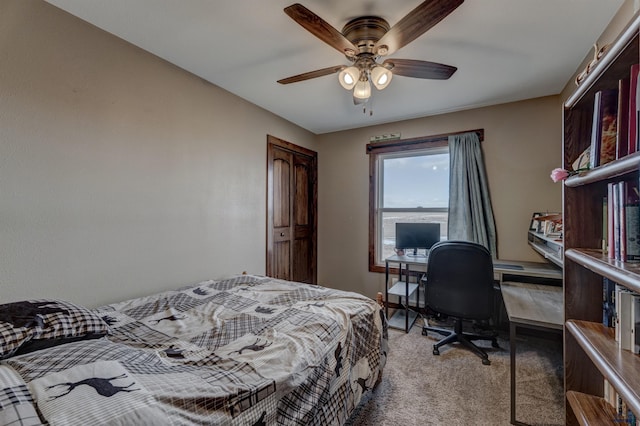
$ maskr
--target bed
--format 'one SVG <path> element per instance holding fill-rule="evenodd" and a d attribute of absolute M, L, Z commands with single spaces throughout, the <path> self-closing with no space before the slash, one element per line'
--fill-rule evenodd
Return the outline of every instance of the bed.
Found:
<path fill-rule="evenodd" d="M 363 397 L 379 381 L 386 360 L 387 346 L 386 321 L 379 305 L 374 301 L 359 294 L 254 275 L 239 275 L 221 280 L 212 280 L 174 290 L 90 309 L 61 300 L 33 300 L 0 305 L 0 420 L 0 424 L 40 425 L 138 424 L 205 425 L 342 425 Z"/>

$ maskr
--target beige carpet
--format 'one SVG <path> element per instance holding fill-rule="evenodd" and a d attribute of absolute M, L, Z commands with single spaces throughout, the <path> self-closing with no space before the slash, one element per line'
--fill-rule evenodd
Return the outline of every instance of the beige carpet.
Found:
<path fill-rule="evenodd" d="M 432 355 L 432 345 L 440 338 L 431 332 L 428 337 L 421 335 L 422 321 L 419 319 L 408 334 L 396 329 L 389 329 L 389 354 L 382 381 L 376 389 L 366 397 L 346 425 L 353 426 L 388 425 L 406 426 L 415 425 L 467 425 L 489 426 L 510 424 L 510 365 L 508 334 L 501 335 L 498 340 L 501 349 L 492 349 L 489 341 L 477 344 L 486 348 L 492 365 L 484 366 L 478 356 L 457 344 L 441 347 L 440 356 Z M 517 342 L 517 420 L 533 425 L 564 425 L 564 405 L 562 375 L 562 349 L 560 339 L 546 339 L 519 335 Z"/>

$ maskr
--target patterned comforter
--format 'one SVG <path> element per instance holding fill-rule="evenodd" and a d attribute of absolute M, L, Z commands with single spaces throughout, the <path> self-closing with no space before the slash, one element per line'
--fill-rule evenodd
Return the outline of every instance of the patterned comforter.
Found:
<path fill-rule="evenodd" d="M 14 417 L 26 425 L 47 422 L 51 424 L 178 425 L 194 424 L 211 425 L 342 425 L 365 393 L 378 381 L 385 363 L 387 347 L 386 324 L 381 308 L 374 301 L 359 294 L 258 276 L 242 275 L 223 280 L 201 282 L 197 285 L 100 307 L 94 311 L 110 325 L 111 334 L 106 337 L 69 343 L 8 358 L 0 362 L 0 414 L 0 425 Z"/>

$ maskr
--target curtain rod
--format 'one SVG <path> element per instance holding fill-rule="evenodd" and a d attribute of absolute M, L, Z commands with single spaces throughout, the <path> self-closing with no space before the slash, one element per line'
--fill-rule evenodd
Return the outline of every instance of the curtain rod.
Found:
<path fill-rule="evenodd" d="M 415 145 L 425 143 L 444 142 L 448 142 L 448 137 L 450 136 L 473 132 L 478 134 L 479 139 L 482 143 L 484 139 L 484 129 L 476 129 L 472 130 L 460 131 L 428 136 L 382 142 L 367 143 L 366 148 L 367 153 L 376 150 L 384 148 Z"/>

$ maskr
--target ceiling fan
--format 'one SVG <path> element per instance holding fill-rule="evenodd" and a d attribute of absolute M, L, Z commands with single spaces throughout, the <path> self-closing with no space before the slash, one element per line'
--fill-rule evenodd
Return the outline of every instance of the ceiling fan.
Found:
<path fill-rule="evenodd" d="M 284 12 L 308 31 L 346 56 L 351 65 L 338 65 L 312 71 L 278 80 L 279 84 L 290 84 L 332 74 L 339 73 L 339 83 L 347 90 L 353 89 L 353 99 L 355 104 L 366 103 L 371 96 L 371 82 L 379 90 L 384 89 L 390 82 L 394 74 L 413 78 L 447 80 L 458 69 L 454 66 L 419 60 L 389 58 L 380 63 L 378 58 L 390 55 L 411 42 L 431 28 L 455 10 L 465 0 L 426 0 L 405 16 L 392 27 L 383 18 L 375 16 L 365 16 L 351 19 L 340 32 L 307 8 L 297 3 L 285 8 Z"/>

